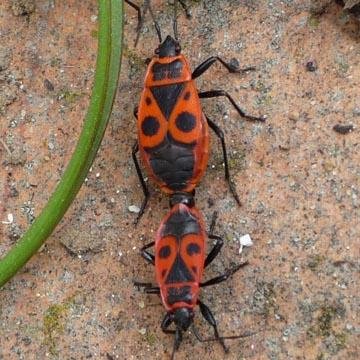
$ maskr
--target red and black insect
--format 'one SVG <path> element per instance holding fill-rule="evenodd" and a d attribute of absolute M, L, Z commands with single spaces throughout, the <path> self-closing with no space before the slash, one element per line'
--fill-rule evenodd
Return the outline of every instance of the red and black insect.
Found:
<path fill-rule="evenodd" d="M 224 133 L 202 110 L 200 100 L 204 98 L 227 97 L 241 117 L 254 121 L 264 121 L 265 118 L 248 115 L 241 109 L 227 92 L 222 90 L 214 90 L 202 92 L 198 92 L 194 80 L 205 72 L 212 65 L 217 61 L 221 64 L 231 73 L 239 73 L 255 69 L 251 67 L 240 69 L 217 56 L 210 57 L 191 72 L 189 64 L 184 55 L 182 55 L 180 45 L 177 39 L 176 19 L 174 25 L 175 40 L 169 35 L 162 42 L 160 28 L 156 26 L 160 44 L 148 66 L 139 106 L 134 112 L 137 119 L 138 139 L 133 148 L 132 155 L 145 197 L 140 210 L 137 220 L 141 217 L 149 197 L 149 192 L 143 177 L 136 155 L 139 150 L 141 157 L 149 175 L 160 187 L 164 192 L 171 194 L 178 192 L 193 192 L 206 169 L 208 160 L 209 144 L 208 126 L 212 129 L 221 142 L 225 167 L 225 178 L 236 201 L 240 203 L 235 187 L 230 177 Z"/>
<path fill-rule="evenodd" d="M 182 334 L 191 327 L 195 335 L 200 341 L 219 341 L 226 353 L 228 349 L 224 343 L 224 339 L 245 337 L 252 334 L 236 336 L 220 337 L 215 319 L 207 305 L 198 299 L 200 288 L 220 283 L 226 280 L 241 268 L 247 264 L 247 262 L 238 265 L 221 275 L 204 282 L 202 282 L 203 271 L 215 258 L 219 253 L 223 245 L 223 240 L 212 233 L 215 225 L 215 218 L 214 218 L 207 237 L 204 226 L 204 222 L 200 213 L 196 208 L 191 194 L 177 193 L 170 198 L 172 208 L 168 215 L 162 220 L 154 242 L 149 243 L 142 248 L 141 253 L 145 260 L 151 264 L 155 265 L 155 269 L 157 286 L 147 283 L 136 282 L 134 285 L 144 287 L 145 292 L 151 294 L 159 294 L 167 312 L 161 324 L 161 328 L 164 332 L 175 336 L 172 359 L 182 340 Z M 193 323 L 194 315 L 194 309 L 198 305 L 202 315 L 213 328 L 215 338 L 204 340 L 200 337 Z M 215 244 L 206 257 L 206 237 L 215 240 Z M 155 256 L 147 250 L 155 245 Z M 172 330 L 168 329 L 173 322 L 176 327 Z"/>

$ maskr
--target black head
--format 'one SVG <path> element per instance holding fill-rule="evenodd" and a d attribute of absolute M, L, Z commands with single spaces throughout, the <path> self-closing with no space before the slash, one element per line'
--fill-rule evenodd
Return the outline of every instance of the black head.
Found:
<path fill-rule="evenodd" d="M 185 331 L 189 328 L 193 321 L 194 317 L 194 313 L 192 309 L 184 308 L 179 308 L 175 310 L 173 320 L 177 328 L 181 331 Z"/>
<path fill-rule="evenodd" d="M 176 205 L 177 204 L 181 204 L 179 203 L 186 205 L 191 208 L 192 206 L 193 208 L 195 204 L 194 197 L 194 192 L 190 193 L 182 192 L 177 192 L 173 194 L 172 194 L 170 198 L 170 207 L 172 207 Z"/>
<path fill-rule="evenodd" d="M 155 51 L 155 55 L 156 54 L 160 57 L 158 58 L 170 57 L 175 56 L 180 54 L 181 50 L 181 48 L 179 42 L 174 39 L 169 35 L 166 38 L 159 46 Z"/>

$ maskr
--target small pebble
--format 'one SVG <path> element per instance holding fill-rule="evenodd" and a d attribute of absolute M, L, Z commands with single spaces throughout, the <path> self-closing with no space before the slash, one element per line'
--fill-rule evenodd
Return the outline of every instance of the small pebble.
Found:
<path fill-rule="evenodd" d="M 315 60 L 311 60 L 306 63 L 306 67 L 307 71 L 311 72 L 315 72 L 317 69 L 317 65 Z"/>
<path fill-rule="evenodd" d="M 3 224 L 12 224 L 14 220 L 13 214 L 11 213 L 10 212 L 7 216 L 7 221 L 2 221 Z"/>
<path fill-rule="evenodd" d="M 347 134 L 353 131 L 354 130 L 354 126 L 352 124 L 346 125 L 338 124 L 334 126 L 333 129 L 335 131 L 338 133 L 343 134 Z"/>
<path fill-rule="evenodd" d="M 51 80 L 45 79 L 44 82 L 44 87 L 49 91 L 54 91 L 54 85 L 49 81 Z"/>
<path fill-rule="evenodd" d="M 145 335 L 146 333 L 146 328 L 141 328 L 140 330 L 139 328 L 139 332 L 141 335 Z"/>
<path fill-rule="evenodd" d="M 253 243 L 249 234 L 247 234 L 245 235 L 240 237 L 240 245 L 239 254 L 241 254 L 244 246 L 246 247 L 250 247 L 254 244 Z"/>
<path fill-rule="evenodd" d="M 299 112 L 293 112 L 289 114 L 289 119 L 296 122 L 297 121 L 299 120 L 300 116 Z"/>
<path fill-rule="evenodd" d="M 129 212 L 134 213 L 138 213 L 140 212 L 140 208 L 138 206 L 134 205 L 130 205 L 128 208 Z"/>

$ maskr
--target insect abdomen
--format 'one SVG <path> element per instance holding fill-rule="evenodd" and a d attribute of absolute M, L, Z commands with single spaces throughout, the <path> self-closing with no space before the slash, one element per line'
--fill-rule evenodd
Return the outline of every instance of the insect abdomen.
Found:
<path fill-rule="evenodd" d="M 190 179 L 193 177 L 194 167 L 194 160 L 193 145 L 188 145 L 176 144 L 173 140 L 166 138 L 163 143 L 155 148 L 145 149 L 150 156 L 149 160 L 150 160 L 151 167 L 154 173 L 159 179 L 165 183 L 168 188 L 174 191 L 180 191 L 186 188 Z"/>

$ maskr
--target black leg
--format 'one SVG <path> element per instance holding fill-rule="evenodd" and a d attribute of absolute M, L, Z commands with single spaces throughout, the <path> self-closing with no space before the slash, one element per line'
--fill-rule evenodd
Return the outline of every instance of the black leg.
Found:
<path fill-rule="evenodd" d="M 195 79 L 200 76 L 206 71 L 217 61 L 218 61 L 231 73 L 242 73 L 255 70 L 255 67 L 251 66 L 243 69 L 238 68 L 237 66 L 230 63 L 225 62 L 224 60 L 217 56 L 212 56 L 196 67 L 192 74 L 192 79 Z"/>
<path fill-rule="evenodd" d="M 224 342 L 222 338 L 220 338 L 217 327 L 216 321 L 213 315 L 208 307 L 203 303 L 199 300 L 198 299 L 198 303 L 201 312 L 206 321 L 213 327 L 215 339 L 217 339 L 222 346 L 224 350 L 227 354 L 228 350 L 228 348 L 226 347 Z"/>
<path fill-rule="evenodd" d="M 172 324 L 173 320 L 173 314 L 169 313 L 166 313 L 166 314 L 162 321 L 161 325 L 161 329 L 164 333 L 169 334 L 175 334 L 175 331 L 173 330 L 168 330 L 167 328 Z"/>
<path fill-rule="evenodd" d="M 257 334 L 257 332 L 253 332 L 247 331 L 243 333 L 238 335 L 226 336 L 222 336 L 218 338 L 225 340 L 226 339 L 236 339 L 250 337 Z M 203 339 L 200 335 L 193 323 L 192 325 L 192 329 L 196 338 L 201 342 L 208 342 L 213 341 L 217 341 L 219 340 L 215 338 L 211 338 Z"/>
<path fill-rule="evenodd" d="M 181 5 L 185 12 L 187 18 L 189 19 L 191 18 L 191 14 L 188 7 L 185 2 L 186 1 L 180 0 L 177 1 L 181 4 Z"/>
<path fill-rule="evenodd" d="M 155 242 L 154 241 L 150 243 L 141 248 L 141 254 L 144 259 L 149 263 L 153 265 L 155 265 L 155 256 L 147 251 L 146 250 L 151 247 L 154 246 Z"/>
<path fill-rule="evenodd" d="M 259 121 L 263 122 L 267 119 L 264 117 L 258 117 L 246 114 L 236 103 L 234 100 L 226 91 L 222 90 L 213 90 L 209 91 L 203 92 L 198 92 L 199 98 L 209 98 L 225 96 L 231 103 L 234 107 L 240 116 L 244 118 L 245 120 L 254 121 Z"/>
<path fill-rule="evenodd" d="M 216 257 L 219 253 L 224 243 L 221 237 L 211 234 L 209 234 L 209 238 L 211 239 L 215 239 L 215 245 L 207 256 L 205 260 L 205 262 L 204 267 L 206 268 Z"/>
<path fill-rule="evenodd" d="M 145 197 L 141 205 L 140 211 L 139 212 L 134 222 L 135 224 L 136 225 L 143 214 L 147 204 L 149 196 L 150 196 L 148 189 L 141 171 L 141 169 L 138 161 L 136 155 L 139 150 L 138 142 L 136 141 L 133 147 L 132 152 L 132 157 L 136 170 L 138 177 L 140 181 L 143 192 Z"/>
<path fill-rule="evenodd" d="M 211 279 L 203 283 L 200 283 L 200 287 L 204 287 L 221 283 L 221 282 L 225 281 L 236 272 L 241 268 L 249 264 L 247 263 L 249 262 L 245 262 L 241 264 L 240 264 L 233 268 L 226 271 L 226 273 L 224 274 Z"/>
<path fill-rule="evenodd" d="M 160 288 L 156 286 L 155 286 L 151 283 L 146 283 L 142 282 L 134 281 L 134 286 L 136 286 L 138 288 L 144 288 L 144 292 L 148 294 L 160 294 Z"/>
<path fill-rule="evenodd" d="M 140 32 L 142 28 L 143 25 L 146 8 L 145 8 L 144 12 L 144 16 L 141 15 L 141 11 L 140 7 L 131 1 L 129 0 L 125 0 L 126 3 L 130 6 L 137 11 L 138 23 L 137 22 L 136 33 L 136 37 L 134 43 L 134 47 L 136 47 L 140 36 Z"/>
<path fill-rule="evenodd" d="M 137 32 L 140 31 L 140 25 L 142 21 L 142 19 L 140 7 L 131 1 L 129 0 L 125 0 L 126 3 L 130 6 L 137 11 L 138 22 L 137 27 Z"/>
<path fill-rule="evenodd" d="M 220 127 L 219 127 L 210 119 L 206 116 L 207 121 L 210 127 L 221 141 L 224 162 L 225 178 L 227 182 L 231 192 L 239 206 L 241 206 L 241 203 L 238 194 L 237 194 L 235 185 L 232 180 L 230 176 L 228 161 L 226 146 L 224 136 L 224 134 Z"/>
<path fill-rule="evenodd" d="M 210 235 L 213 234 L 217 219 L 218 216 L 218 212 L 216 211 L 214 211 L 211 221 L 211 222 L 208 234 Z"/>
<path fill-rule="evenodd" d="M 212 249 L 206 257 L 204 267 L 206 268 L 215 258 L 219 253 L 223 245 L 223 241 L 221 237 L 218 236 L 213 234 L 218 214 L 216 211 L 213 214 L 213 215 L 208 235 L 209 238 L 212 239 L 216 240 L 214 247 Z"/>
<path fill-rule="evenodd" d="M 133 114 L 136 119 L 138 119 L 138 106 L 136 106 L 133 110 Z"/>

